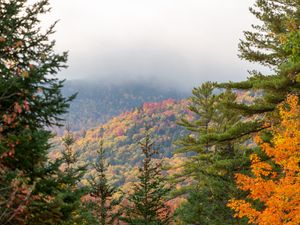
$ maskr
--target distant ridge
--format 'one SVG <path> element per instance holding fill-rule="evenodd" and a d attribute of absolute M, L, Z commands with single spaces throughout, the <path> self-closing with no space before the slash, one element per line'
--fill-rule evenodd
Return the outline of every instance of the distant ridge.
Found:
<path fill-rule="evenodd" d="M 188 97 L 189 93 L 171 88 L 164 88 L 158 84 L 151 83 L 133 82 L 135 81 L 115 84 L 104 84 L 99 81 L 72 80 L 70 81 L 66 81 L 63 93 L 65 96 L 69 96 L 77 92 L 78 92 L 78 96 L 71 104 L 69 112 L 65 117 L 67 123 L 71 124 L 74 131 L 83 130 L 98 126 L 99 124 L 107 122 L 110 119 L 126 111 L 129 111 L 137 107 L 141 107 L 144 102 L 159 102 L 168 99 L 180 100 Z"/>

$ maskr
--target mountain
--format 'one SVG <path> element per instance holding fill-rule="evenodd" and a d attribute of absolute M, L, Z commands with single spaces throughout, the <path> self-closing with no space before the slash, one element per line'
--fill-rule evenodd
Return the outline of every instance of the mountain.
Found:
<path fill-rule="evenodd" d="M 71 104 L 69 112 L 65 117 L 66 121 L 70 124 L 73 131 L 77 131 L 96 127 L 100 124 L 107 122 L 110 119 L 126 111 L 129 111 L 137 107 L 139 107 L 145 102 L 159 102 L 171 98 L 177 100 L 185 98 L 190 94 L 182 91 L 169 88 L 165 88 L 157 84 L 149 82 L 126 82 L 114 84 L 104 84 L 100 81 L 71 80 L 66 82 L 63 89 L 64 96 L 69 96 L 75 93 L 78 93 L 77 97 Z M 61 130 L 57 131 L 61 134 Z"/>
<path fill-rule="evenodd" d="M 102 85 L 96 82 L 88 82 L 70 81 L 65 84 L 64 95 L 69 95 L 75 92 L 79 92 L 77 99 L 72 103 L 70 112 L 66 117 L 74 131 L 76 142 L 73 148 L 79 157 L 79 164 L 92 164 L 97 156 L 98 143 L 100 139 L 104 139 L 104 146 L 107 150 L 107 158 L 110 165 L 109 172 L 114 183 L 121 186 L 128 183 L 133 180 L 137 174 L 137 168 L 142 158 L 142 154 L 139 148 L 139 142 L 144 136 L 147 127 L 149 127 L 155 145 L 159 150 L 159 157 L 170 163 L 180 163 L 185 158 L 180 156 L 172 156 L 175 149 L 174 142 L 181 136 L 188 134 L 186 130 L 176 124 L 184 116 L 189 119 L 193 119 L 194 114 L 187 109 L 188 100 L 178 100 L 188 95 L 185 93 L 173 90 L 165 90 L 159 87 L 134 83 L 129 83 L 121 85 Z M 54 147 L 50 154 L 51 159 L 59 156 L 61 150 L 60 135 L 53 139 Z M 253 101 L 253 93 L 243 92 L 237 92 L 238 97 L 238 101 L 248 104 Z M 90 166 L 86 178 L 95 172 Z M 153 99 L 159 101 L 147 101 Z M 170 96 L 173 98 L 165 99 Z"/>
<path fill-rule="evenodd" d="M 107 151 L 107 158 L 110 165 L 109 170 L 110 175 L 115 184 L 119 185 L 123 185 L 135 179 L 137 170 L 136 169 L 137 165 L 141 162 L 142 157 L 142 153 L 139 147 L 139 141 L 144 137 L 146 128 L 148 127 L 154 142 L 159 151 L 159 158 L 170 159 L 175 148 L 172 143 L 187 132 L 176 124 L 183 115 L 190 119 L 193 119 L 193 114 L 187 110 L 187 100 L 182 100 L 178 101 L 170 99 L 159 102 L 148 102 L 139 107 L 137 107 L 130 111 L 125 112 L 103 124 L 95 127 L 86 131 L 75 132 L 76 142 L 73 149 L 79 157 L 79 164 L 83 164 L 87 163 L 91 165 L 97 156 L 98 143 L 101 138 L 104 140 L 104 146 Z M 59 157 L 61 148 L 60 138 L 56 137 L 53 142 L 56 147 L 50 154 L 51 158 Z M 86 176 L 87 177 L 95 172 L 91 166 Z M 171 160 L 177 160 L 175 158 Z"/>

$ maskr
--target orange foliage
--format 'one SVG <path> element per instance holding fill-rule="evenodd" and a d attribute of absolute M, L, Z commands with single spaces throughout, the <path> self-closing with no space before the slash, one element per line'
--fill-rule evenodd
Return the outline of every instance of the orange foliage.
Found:
<path fill-rule="evenodd" d="M 278 107 L 280 115 L 280 125 L 270 128 L 274 135 L 271 144 L 263 142 L 258 136 L 256 142 L 262 149 L 273 161 L 277 165 L 281 168 L 282 172 L 278 175 L 269 163 L 262 161 L 255 153 L 251 157 L 251 170 L 254 176 L 252 177 L 240 174 L 236 175 L 237 184 L 242 190 L 250 192 L 248 198 L 261 201 L 264 205 L 262 210 L 255 209 L 254 205 L 244 200 L 240 200 L 232 199 L 227 205 L 236 211 L 236 217 L 242 218 L 246 216 L 249 220 L 249 224 L 268 225 L 299 225 L 300 223 L 300 144 L 300 107 L 298 103 L 298 97 L 292 95 L 287 98 L 286 102 Z"/>

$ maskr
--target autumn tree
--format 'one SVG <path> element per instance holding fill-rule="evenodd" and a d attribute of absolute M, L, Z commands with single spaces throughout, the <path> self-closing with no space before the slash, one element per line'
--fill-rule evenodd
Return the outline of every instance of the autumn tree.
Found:
<path fill-rule="evenodd" d="M 299 50 L 299 27 L 300 23 L 299 10 L 299 0 L 256 0 L 254 7 L 250 8 L 251 13 L 260 21 L 259 25 L 253 25 L 251 31 L 246 31 L 239 45 L 240 57 L 245 60 L 260 64 L 268 68 L 267 73 L 255 71 L 250 72 L 250 76 L 246 81 L 238 82 L 229 82 L 217 85 L 220 88 L 228 88 L 232 90 L 239 90 L 250 91 L 255 95 L 255 100 L 251 102 L 239 102 L 237 101 L 227 102 L 227 109 L 235 109 L 239 114 L 243 116 L 243 120 L 228 126 L 226 130 L 222 132 L 213 132 L 208 138 L 210 142 L 220 143 L 225 143 L 229 141 L 240 140 L 242 139 L 251 141 L 253 133 L 268 129 L 269 124 L 265 122 L 271 120 L 278 121 L 279 115 L 276 106 L 285 100 L 287 95 L 292 94 L 299 96 L 300 91 L 299 74 L 300 51 Z"/>
<path fill-rule="evenodd" d="M 264 160 L 256 154 L 251 154 L 251 166 L 252 176 L 248 176 L 243 174 L 236 174 L 237 185 L 243 190 L 249 193 L 247 200 L 242 200 L 232 199 L 227 205 L 236 211 L 236 217 L 247 217 L 249 220 L 249 224 L 268 225 L 295 224 L 300 224 L 300 193 L 299 195 L 300 183 L 299 177 L 300 169 L 300 155 L 299 151 L 300 143 L 300 109 L 298 97 L 293 95 L 287 97 L 286 102 L 279 105 L 280 125 L 272 125 L 270 131 L 274 134 L 271 143 L 263 141 L 258 135 L 255 142 L 260 146 L 262 150 L 272 161 L 270 162 Z"/>
<path fill-rule="evenodd" d="M 121 218 L 126 224 L 135 225 L 165 225 L 170 224 L 171 220 L 170 209 L 166 202 L 166 197 L 170 190 L 167 186 L 165 178 L 162 174 L 161 164 L 153 162 L 153 157 L 158 154 L 157 150 L 153 148 L 153 143 L 150 138 L 150 134 L 146 134 L 146 137 L 140 142 L 140 146 L 143 152 L 144 156 L 142 165 L 139 169 L 140 173 L 138 177 L 138 181 L 134 184 L 133 188 L 132 193 L 130 193 L 127 199 L 128 203 L 124 206 L 124 212 Z"/>
<path fill-rule="evenodd" d="M 56 76 L 57 72 L 66 66 L 67 53 L 58 54 L 54 52 L 55 42 L 50 40 L 50 36 L 54 31 L 54 24 L 44 32 L 41 31 L 39 16 L 48 12 L 50 8 L 47 0 L 41 0 L 31 5 L 27 0 L 13 0 L 9 1 L 0 1 L 0 127 L 0 187 L 1 191 L 0 200 L 0 225 L 26 223 L 31 202 L 35 199 L 50 198 L 40 194 L 45 190 L 45 177 L 49 178 L 53 165 L 46 165 L 48 151 L 50 147 L 48 140 L 52 136 L 46 127 L 60 124 L 60 116 L 67 111 L 71 98 L 62 97 L 61 90 L 63 83 Z"/>
<path fill-rule="evenodd" d="M 89 178 L 90 194 L 92 198 L 91 203 L 92 201 L 93 211 L 95 216 L 97 220 L 99 225 L 104 225 L 115 224 L 118 220 L 121 214 L 121 211 L 119 206 L 122 200 L 122 196 L 117 196 L 118 189 L 110 184 L 107 178 L 107 173 L 106 175 L 108 164 L 104 161 L 106 161 L 105 156 L 105 150 L 103 146 L 103 142 L 102 139 L 99 143 L 99 147 L 98 154 L 96 161 L 93 166 L 96 172 L 97 173 Z"/>

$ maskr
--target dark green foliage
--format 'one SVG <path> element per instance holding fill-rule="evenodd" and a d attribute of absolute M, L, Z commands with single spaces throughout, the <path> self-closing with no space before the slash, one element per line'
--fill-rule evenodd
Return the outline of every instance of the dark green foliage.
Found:
<path fill-rule="evenodd" d="M 217 101 L 217 96 L 213 92 L 216 84 L 214 83 L 208 82 L 203 84 L 198 88 L 194 88 L 192 97 L 190 97 L 190 101 L 189 110 L 196 114 L 196 119 L 192 121 L 188 121 L 187 119 L 183 118 L 179 124 L 185 128 L 190 131 L 195 132 L 195 135 L 188 135 L 177 144 L 183 143 L 181 150 L 177 153 L 189 151 L 196 152 L 208 152 L 211 146 L 208 141 L 199 142 L 199 138 L 203 138 L 199 134 L 204 135 L 202 134 L 208 135 L 211 131 L 211 127 L 210 125 L 212 122 L 216 113 L 215 105 Z"/>
<path fill-rule="evenodd" d="M 216 84 L 208 82 L 203 84 L 198 88 L 194 89 L 189 108 L 197 115 L 196 119 L 190 121 L 183 119 L 181 125 L 191 132 L 190 134 L 178 141 L 179 148 L 178 153 L 189 153 L 189 159 L 184 165 L 182 174 L 176 175 L 177 182 L 181 182 L 185 179 L 194 179 L 188 186 L 184 186 L 183 191 L 179 191 L 180 194 L 184 193 L 188 195 L 187 202 L 182 205 L 176 212 L 177 218 L 184 224 L 201 224 L 208 225 L 213 224 L 217 225 L 230 224 L 243 224 L 242 222 L 233 219 L 233 212 L 227 208 L 226 204 L 229 199 L 240 194 L 235 186 L 234 177 L 234 173 L 242 170 L 243 166 L 247 161 L 243 162 L 246 158 L 239 143 L 235 141 L 229 141 L 222 143 L 211 140 L 211 135 L 223 133 L 231 126 L 239 122 L 241 118 L 237 112 L 226 107 L 226 102 L 232 102 L 236 100 L 236 95 L 228 90 L 220 94 L 214 94 Z"/>
<path fill-rule="evenodd" d="M 48 0 L 41 0 L 30 6 L 27 0 L 11 0 L 9 1 L 0 1 L 0 108 L 0 186 L 1 190 L 0 203 L 0 225 L 25 223 L 30 213 L 30 206 L 33 200 L 41 197 L 42 188 L 41 181 L 51 173 L 51 166 L 45 166 L 49 146 L 48 141 L 51 135 L 44 127 L 60 124 L 60 115 L 65 113 L 72 98 L 64 98 L 61 93 L 63 82 L 56 78 L 55 74 L 62 68 L 66 67 L 67 53 L 57 54 L 53 50 L 55 43 L 48 39 L 53 32 L 54 25 L 42 34 L 40 28 L 39 16 L 49 11 Z M 54 213 L 56 207 L 48 214 Z"/>
<path fill-rule="evenodd" d="M 62 152 L 62 156 L 61 160 L 62 164 L 61 166 L 61 170 L 58 174 L 59 179 L 58 182 L 60 187 L 58 196 L 57 196 L 60 201 L 62 216 L 63 224 L 72 224 L 77 223 L 82 224 L 86 223 L 90 220 L 92 216 L 88 214 L 87 210 L 81 199 L 85 194 L 89 191 L 79 183 L 86 171 L 86 165 L 77 165 L 78 155 L 74 151 L 72 147 L 75 141 L 73 134 L 70 132 L 70 128 L 67 126 L 67 132 L 62 139 L 64 145 L 64 149 Z M 82 213 L 85 212 L 85 214 Z"/>
<path fill-rule="evenodd" d="M 187 202 L 184 203 L 176 210 L 175 217 L 180 219 L 179 224 L 213 224 L 210 222 L 214 221 L 213 225 L 214 224 L 224 224 L 223 220 L 225 216 L 224 213 L 226 213 L 227 219 L 224 221 L 233 220 L 232 215 L 225 211 L 219 210 L 219 206 L 215 205 L 216 200 L 215 197 L 209 189 L 209 187 L 201 187 L 200 190 L 196 188 L 190 190 Z M 203 199 L 208 199 L 209 201 L 203 202 Z M 221 212 L 222 216 L 218 215 L 220 214 Z M 218 212 L 219 214 L 214 214 Z M 216 190 L 216 186 L 214 189 Z M 229 223 L 232 224 L 234 223 Z"/>
<path fill-rule="evenodd" d="M 295 94 L 299 96 L 300 90 L 299 76 L 300 70 L 300 51 L 299 47 L 300 35 L 299 31 L 300 21 L 300 2 L 297 0 L 257 0 L 255 6 L 249 10 L 262 22 L 261 25 L 253 25 L 253 31 L 249 31 L 245 32 L 245 38 L 241 41 L 239 46 L 240 52 L 240 57 L 248 61 L 258 63 L 271 68 L 271 75 L 265 75 L 257 71 L 253 71 L 247 81 L 239 82 L 231 82 L 219 85 L 221 87 L 225 87 L 234 89 L 260 91 L 262 94 L 251 104 L 228 103 L 228 107 L 239 109 L 242 114 L 248 117 L 255 115 L 266 113 L 270 114 L 275 111 L 276 105 L 283 101 L 288 94 Z M 246 124 L 239 126 L 233 126 L 230 130 L 231 135 L 227 136 L 220 136 L 220 140 L 226 140 L 230 138 L 234 138 L 261 130 L 264 117 L 260 116 L 251 124 L 251 128 Z M 249 128 L 245 133 L 243 128 Z"/>
<path fill-rule="evenodd" d="M 49 168 L 48 171 L 50 172 L 43 180 L 38 183 L 37 194 L 39 193 L 40 198 L 35 199 L 30 206 L 30 215 L 27 220 L 27 224 L 43 224 L 70 225 L 75 223 L 84 224 L 88 224 L 93 221 L 93 218 L 84 204 L 82 203 L 81 199 L 87 192 L 87 188 L 81 187 L 80 182 L 86 170 L 86 166 L 76 166 L 77 156 L 73 151 L 72 146 L 75 140 L 69 129 L 67 129 L 67 132 L 62 140 L 64 147 L 62 151 L 62 157 L 56 160 L 53 164 L 49 164 Z"/>
<path fill-rule="evenodd" d="M 93 199 L 91 200 L 93 207 L 94 214 L 98 220 L 98 224 L 103 225 L 115 224 L 121 214 L 121 210 L 116 207 L 122 202 L 122 197 L 117 197 L 115 196 L 118 191 L 117 188 L 110 185 L 107 179 L 106 171 L 108 166 L 105 161 L 105 151 L 103 147 L 103 141 L 101 140 L 99 144 L 98 156 L 95 164 L 94 165 L 94 169 L 96 170 L 96 174 L 89 179 L 90 187 L 90 195 Z"/>
<path fill-rule="evenodd" d="M 266 118 L 276 120 L 277 115 L 276 106 L 284 100 L 288 94 L 295 94 L 299 96 L 300 50 L 299 46 L 300 4 L 299 0 L 257 0 L 254 8 L 249 9 L 262 23 L 253 27 L 253 31 L 245 32 L 245 38 L 239 45 L 241 58 L 253 62 L 259 63 L 270 68 L 272 75 L 264 75 L 258 71 L 253 71 L 247 81 L 234 83 L 231 82 L 215 86 L 222 88 L 244 90 L 252 90 L 255 94 L 255 100 L 250 103 L 240 103 L 235 100 L 228 91 L 223 94 L 225 101 L 218 103 L 212 107 L 211 111 L 216 110 L 216 116 L 210 126 L 210 131 L 206 132 L 201 129 L 202 123 L 196 120 L 192 123 L 183 121 L 182 125 L 194 133 L 181 141 L 182 146 L 181 151 L 185 152 L 191 150 L 195 152 L 191 159 L 186 165 L 183 175 L 188 176 L 193 175 L 195 181 L 191 188 L 193 193 L 189 192 L 188 201 L 178 209 L 177 214 L 184 224 L 194 223 L 207 224 L 242 224 L 247 221 L 237 221 L 231 218 L 231 213 L 225 206 L 228 199 L 233 198 L 243 198 L 234 186 L 233 179 L 234 173 L 241 172 L 247 168 L 246 152 L 242 151 L 243 147 L 240 143 L 249 139 L 254 132 L 263 130 L 269 126 L 264 125 Z M 199 114 L 197 110 L 192 107 L 193 111 Z M 209 110 L 204 108 L 210 117 Z M 206 108 L 208 104 L 201 104 Z M 209 151 L 203 151 L 210 147 Z M 198 100 L 199 104 L 204 101 Z M 215 98 L 211 94 L 211 99 Z"/>
<path fill-rule="evenodd" d="M 151 142 L 149 133 L 147 134 L 144 140 L 140 144 L 142 150 L 145 157 L 143 161 L 143 165 L 139 168 L 140 173 L 138 177 L 138 182 L 134 184 L 132 193 L 130 193 L 127 199 L 128 201 L 127 205 L 124 206 L 124 214 L 121 219 L 128 224 L 135 225 L 159 225 L 170 224 L 171 220 L 170 210 L 166 203 L 166 195 L 169 193 L 170 189 L 166 187 L 166 183 L 164 175 L 162 177 L 161 164 L 159 163 L 154 163 L 153 158 L 158 152 L 153 147 L 153 142 Z"/>

